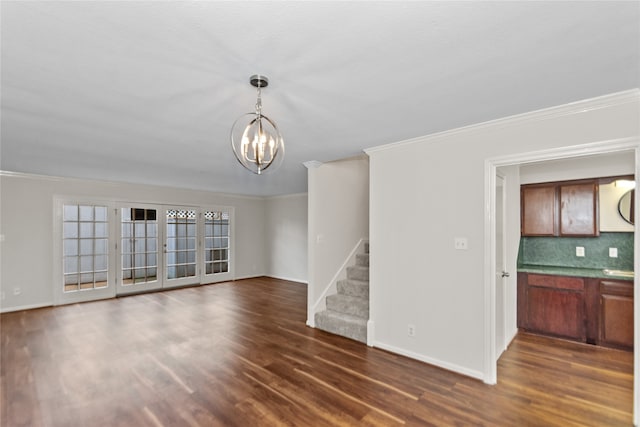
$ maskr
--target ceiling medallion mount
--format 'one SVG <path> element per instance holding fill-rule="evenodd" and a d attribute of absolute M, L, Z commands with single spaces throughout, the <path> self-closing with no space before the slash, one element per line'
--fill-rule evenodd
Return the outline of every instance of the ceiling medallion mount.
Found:
<path fill-rule="evenodd" d="M 249 80 L 250 84 L 257 88 L 257 100 L 255 106 L 255 112 L 244 114 L 235 121 L 231 130 L 231 142 L 233 151 L 237 160 L 247 169 L 256 174 L 260 175 L 268 171 L 273 171 L 281 165 L 284 158 L 284 144 L 283 139 L 275 123 L 262 113 L 261 89 L 268 86 L 270 80 L 265 76 L 257 74 L 251 76 Z"/>
<path fill-rule="evenodd" d="M 260 75 L 256 74 L 257 75 L 253 75 L 250 77 L 250 81 L 251 85 L 257 88 L 263 88 L 268 86 L 269 82 L 268 78 L 265 76 Z"/>

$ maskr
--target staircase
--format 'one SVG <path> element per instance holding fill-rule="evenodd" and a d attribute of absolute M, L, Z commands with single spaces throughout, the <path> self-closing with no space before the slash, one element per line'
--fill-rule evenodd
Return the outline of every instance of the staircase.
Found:
<path fill-rule="evenodd" d="M 347 267 L 347 279 L 337 281 L 337 293 L 326 297 L 326 310 L 315 314 L 315 324 L 317 328 L 358 341 L 366 343 L 367 339 L 367 324 L 369 317 L 369 244 L 365 243 L 365 254 L 356 254 L 356 265 Z"/>

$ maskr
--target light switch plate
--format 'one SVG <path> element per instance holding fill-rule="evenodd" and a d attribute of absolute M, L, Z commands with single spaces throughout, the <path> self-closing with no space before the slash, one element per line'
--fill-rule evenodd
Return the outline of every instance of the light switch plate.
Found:
<path fill-rule="evenodd" d="M 618 249 L 616 248 L 609 248 L 609 257 L 613 258 L 617 258 L 618 256 Z"/>
<path fill-rule="evenodd" d="M 585 255 L 585 248 L 583 247 L 576 247 L 576 256 L 579 257 L 584 257 Z"/>

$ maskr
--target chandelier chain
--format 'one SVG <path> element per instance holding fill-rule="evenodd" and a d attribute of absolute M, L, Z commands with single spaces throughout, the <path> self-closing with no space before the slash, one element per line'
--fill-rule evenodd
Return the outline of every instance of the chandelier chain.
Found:
<path fill-rule="evenodd" d="M 255 106 L 256 114 L 260 117 L 262 116 L 261 111 L 262 107 L 261 94 L 261 87 L 258 87 L 257 90 L 257 100 Z"/>

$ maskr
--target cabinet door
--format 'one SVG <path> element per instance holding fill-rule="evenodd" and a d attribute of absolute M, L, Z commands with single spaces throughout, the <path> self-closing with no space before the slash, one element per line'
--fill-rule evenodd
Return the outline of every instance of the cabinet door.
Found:
<path fill-rule="evenodd" d="M 560 236 L 595 236 L 599 235 L 598 218 L 598 185 L 594 181 L 589 183 L 571 184 L 560 185 Z"/>
<path fill-rule="evenodd" d="M 549 288 L 529 287 L 528 294 L 528 327 L 530 330 L 561 337 L 569 338 L 581 341 L 585 341 L 584 311 L 584 300 L 582 292 L 576 292 Z"/>
<path fill-rule="evenodd" d="M 634 341 L 634 319 L 633 282 L 602 281 L 600 288 L 601 292 L 600 299 L 600 329 L 599 344 L 607 346 L 629 349 L 633 349 Z"/>
<path fill-rule="evenodd" d="M 556 233 L 556 186 L 551 185 L 549 186 L 532 186 L 522 187 L 521 226 L 521 234 L 524 236 L 554 236 Z"/>

